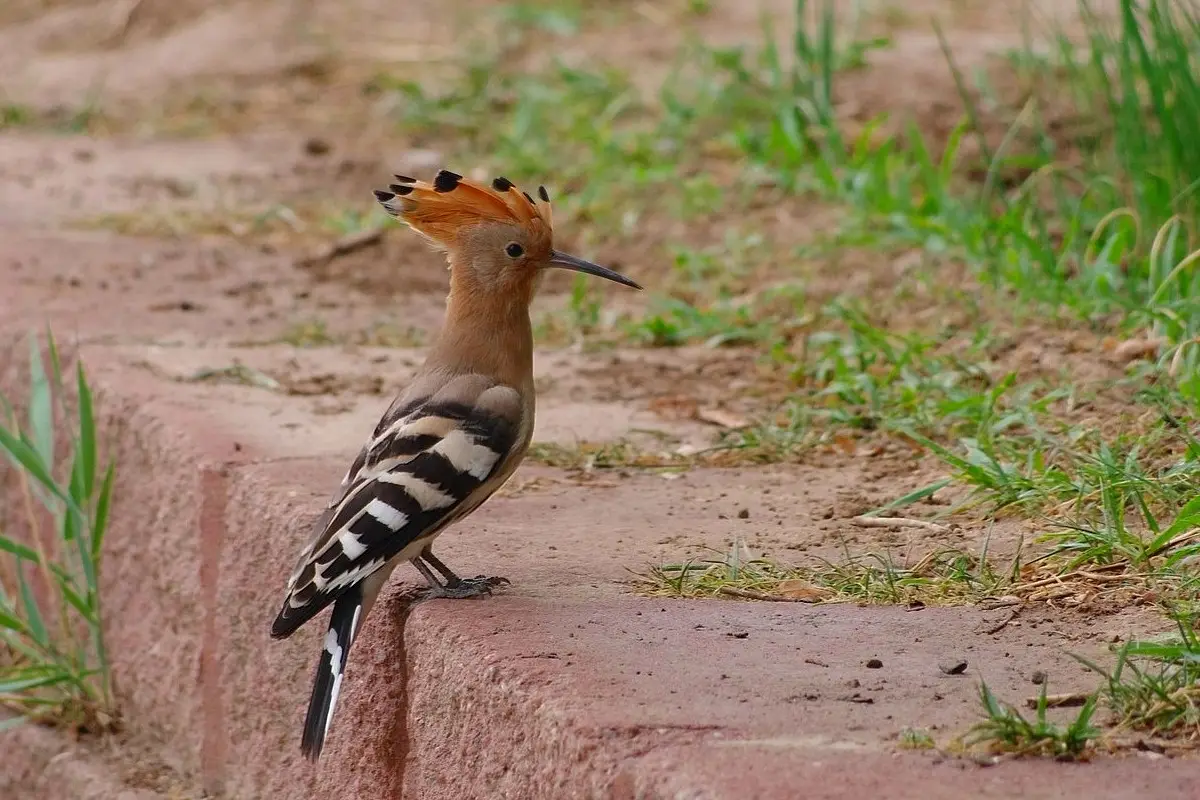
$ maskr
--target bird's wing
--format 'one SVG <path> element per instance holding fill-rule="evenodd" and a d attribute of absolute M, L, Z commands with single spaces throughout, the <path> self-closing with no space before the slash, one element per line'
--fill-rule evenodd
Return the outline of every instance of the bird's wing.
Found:
<path fill-rule="evenodd" d="M 288 583 L 287 596 L 272 628 L 272 637 L 285 638 L 350 588 L 359 584 L 411 545 L 430 538 L 462 513 L 472 510 L 496 489 L 524 441 L 523 406 L 518 391 L 478 375 L 463 375 L 436 382 L 433 390 L 416 386 L 393 404 L 351 466 L 339 490 L 319 521 L 316 535 L 305 549 Z"/>

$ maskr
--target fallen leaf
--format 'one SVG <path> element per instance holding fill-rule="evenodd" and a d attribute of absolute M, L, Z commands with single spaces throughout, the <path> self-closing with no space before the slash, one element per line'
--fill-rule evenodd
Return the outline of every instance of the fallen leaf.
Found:
<path fill-rule="evenodd" d="M 1149 338 L 1137 338 L 1124 341 L 1116 345 L 1113 350 L 1113 355 L 1117 358 L 1126 362 L 1156 357 L 1166 340 L 1161 337 L 1151 337 Z"/>
<path fill-rule="evenodd" d="M 725 428 L 733 429 L 745 427 L 749 424 L 747 420 L 731 412 L 718 408 L 703 408 L 697 410 L 695 415 L 696 419 Z"/>
<path fill-rule="evenodd" d="M 666 395 L 653 398 L 648 404 L 651 411 L 666 419 L 687 419 L 697 416 L 697 404 L 695 399 L 682 395 Z"/>
<path fill-rule="evenodd" d="M 834 434 L 832 441 L 835 446 L 845 454 L 852 455 L 857 451 L 857 442 L 854 436 L 840 432 Z"/>
<path fill-rule="evenodd" d="M 1092 695 L 1081 693 L 1069 693 L 1067 694 L 1049 694 L 1045 696 L 1045 700 L 1047 708 L 1068 707 L 1076 707 L 1085 705 Z M 1037 709 L 1041 699 L 1040 697 L 1030 697 L 1025 699 L 1026 708 Z"/>

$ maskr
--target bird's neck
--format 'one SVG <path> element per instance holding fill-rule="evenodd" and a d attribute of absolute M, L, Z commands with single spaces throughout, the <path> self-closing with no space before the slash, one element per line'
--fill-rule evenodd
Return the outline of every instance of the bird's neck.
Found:
<path fill-rule="evenodd" d="M 451 269 L 451 284 L 444 324 L 431 350 L 429 363 L 457 372 L 482 374 L 519 389 L 531 385 L 533 341 L 529 309 L 530 291 L 511 292 L 481 286 L 468 275 L 462 275 Z"/>

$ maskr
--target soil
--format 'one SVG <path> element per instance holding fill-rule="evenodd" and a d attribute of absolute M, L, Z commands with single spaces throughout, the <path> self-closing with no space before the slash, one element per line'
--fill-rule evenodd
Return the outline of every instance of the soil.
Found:
<path fill-rule="evenodd" d="M 402 3 L 377 0 L 319 3 L 308 0 L 153 0 L 106 2 L 19 0 L 0 9 L 0 104 L 30 109 L 37 123 L 3 130 L 0 142 L 0 285 L 19 285 L 31 303 L 7 310 L 6 325 L 37 324 L 45 316 L 91 321 L 57 334 L 107 343 L 153 376 L 187 385 L 197 403 L 237 404 L 240 391 L 275 392 L 277 413 L 323 438 L 298 441 L 296 457 L 342 451 L 359 440 L 359 422 L 384 405 L 415 364 L 442 311 L 447 276 L 437 257 L 395 226 L 355 253 L 313 260 L 338 237 L 327 230 L 295 229 L 284 219 L 258 220 L 264 208 L 357 206 L 394 173 L 428 175 L 441 164 L 441 152 L 413 148 L 383 111 L 359 90 L 365 77 L 384 69 L 433 78 L 481 2 Z M 561 483 L 600 481 L 669 516 L 700 507 L 711 519 L 711 528 L 663 533 L 654 547 L 625 554 L 632 558 L 681 558 L 701 545 L 727 547 L 731 537 L 745 537 L 751 549 L 789 559 L 808 553 L 833 556 L 844 546 L 921 555 L 932 546 L 977 547 L 985 535 L 1001 550 L 1029 531 L 1019 522 L 962 526 L 947 537 L 921 530 L 855 529 L 846 520 L 937 478 L 940 472 L 903 447 L 850 447 L 812 453 L 801 477 L 785 468 L 694 471 L 676 481 L 612 472 L 586 476 L 535 466 L 506 489 L 547 505 Z M 538 356 L 539 439 L 557 442 L 635 440 L 667 451 L 708 446 L 721 428 L 713 409 L 739 417 L 763 410 L 775 393 L 761 386 L 753 353 L 736 349 L 617 349 L 603 352 L 547 351 Z M 1015 18 L 995 3 L 927 0 L 903 4 L 903 18 L 873 17 L 865 32 L 891 35 L 894 47 L 869 55 L 869 66 L 844 81 L 843 113 L 863 121 L 885 110 L 915 117 L 936 138 L 945 136 L 962 114 L 955 87 L 924 20 L 937 13 L 966 70 L 986 63 L 1022 38 Z M 667 70 L 677 42 L 692 34 L 723 45 L 760 42 L 759 6 L 730 1 L 697 18 L 683 14 L 684 3 L 615 3 L 611 27 L 579 36 L 560 57 L 581 63 L 607 59 L 630 67 L 646 82 Z M 1012 348 L 1001 365 L 1053 374 L 1064 365 L 1108 378 L 1121 372 L 1099 343 L 1081 333 L 1055 332 Z M 858 257 L 810 275 L 814 298 L 857 286 L 891 286 L 903 265 Z M 1135 612 L 1116 618 L 1076 611 L 1044 620 L 1082 637 L 1147 625 Z M 138 788 L 165 791 L 161 764 L 134 730 L 123 771 Z M 831 220 L 829 211 L 798 207 L 771 211 L 772 224 L 799 236 Z M 895 719 L 918 719 L 925 699 L 898 693 L 887 700 Z M 94 107 L 100 115 L 93 134 L 62 132 L 78 114 Z M 638 264 L 637 277 L 652 288 L 668 280 L 666 265 Z M 566 282 L 551 282 L 538 308 L 562 308 Z M 643 243 L 614 244 L 613 264 L 636 259 Z M 321 346 L 296 348 L 293 341 L 319 320 Z M 769 0 L 760 9 L 779 15 L 794 6 L 790 0 Z M 604 290 L 605 302 L 644 303 Z M 381 337 L 404 338 L 404 347 L 379 347 Z M 246 389 L 260 375 L 280 387 Z M 1055 15 L 1074 2 L 1045 3 Z M 264 427 L 247 418 L 247 438 Z"/>

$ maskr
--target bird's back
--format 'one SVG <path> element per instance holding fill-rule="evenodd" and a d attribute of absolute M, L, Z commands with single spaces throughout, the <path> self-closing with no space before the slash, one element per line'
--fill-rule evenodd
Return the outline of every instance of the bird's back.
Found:
<path fill-rule="evenodd" d="M 314 538 L 303 551 L 288 585 L 287 596 L 272 629 L 272 636 L 285 638 L 351 587 L 357 585 L 394 559 L 411 557 L 451 523 L 474 510 L 509 478 L 527 451 L 533 428 L 534 404 L 532 386 L 513 387 L 477 373 L 451 373 L 435 369 L 423 370 L 382 416 L 370 440 L 363 446 L 316 526 Z"/>

